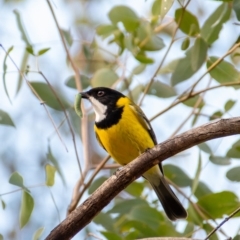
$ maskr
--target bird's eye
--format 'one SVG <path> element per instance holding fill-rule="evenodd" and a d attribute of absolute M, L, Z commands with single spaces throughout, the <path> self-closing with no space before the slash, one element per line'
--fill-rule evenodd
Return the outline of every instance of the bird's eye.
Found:
<path fill-rule="evenodd" d="M 98 97 L 100 97 L 104 95 L 104 91 L 98 91 L 97 94 Z"/>

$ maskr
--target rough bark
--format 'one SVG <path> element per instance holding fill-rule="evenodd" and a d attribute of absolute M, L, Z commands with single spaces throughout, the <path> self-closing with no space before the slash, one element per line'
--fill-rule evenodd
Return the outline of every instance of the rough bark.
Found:
<path fill-rule="evenodd" d="M 71 238 L 88 224 L 115 196 L 132 182 L 143 174 L 143 173 L 154 165 L 176 154 L 193 146 L 212 139 L 238 134 L 240 133 L 240 117 L 235 118 L 218 120 L 193 129 L 167 140 L 149 150 L 127 165 L 123 167 L 107 180 L 83 203 L 76 209 L 63 221 L 56 227 L 51 232 L 46 239 L 48 240 L 69 239 Z"/>

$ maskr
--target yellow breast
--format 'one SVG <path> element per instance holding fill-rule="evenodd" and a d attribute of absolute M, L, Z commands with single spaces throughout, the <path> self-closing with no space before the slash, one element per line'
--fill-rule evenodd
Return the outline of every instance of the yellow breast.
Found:
<path fill-rule="evenodd" d="M 130 104 L 130 100 L 127 98 L 121 98 L 118 102 L 117 106 L 124 106 L 122 116 L 119 122 L 111 127 L 106 129 L 98 129 L 95 125 L 95 130 L 101 142 L 107 151 L 112 157 L 115 161 L 116 160 L 119 164 L 124 165 L 128 163 L 134 159 L 147 149 L 153 147 L 154 145 L 153 141 L 145 125 L 144 127 L 139 120 L 140 116 L 133 110 Z"/>

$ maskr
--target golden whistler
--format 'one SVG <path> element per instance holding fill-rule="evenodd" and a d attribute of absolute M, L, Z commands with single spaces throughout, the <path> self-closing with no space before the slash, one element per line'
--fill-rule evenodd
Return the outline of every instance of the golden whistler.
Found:
<path fill-rule="evenodd" d="M 98 142 L 110 155 L 115 161 L 122 165 L 126 165 L 137 157 L 143 152 L 157 144 L 156 137 L 149 121 L 146 117 L 142 110 L 127 97 L 121 93 L 112 89 L 103 87 L 94 88 L 86 92 L 80 93 L 82 97 L 88 99 L 92 104 L 95 114 L 95 123 L 94 128 Z M 169 219 L 173 221 L 177 219 L 186 218 L 188 214 L 168 184 L 164 177 L 162 165 L 160 164 L 153 167 L 142 175 L 143 177 L 149 181 L 157 195 Z"/>

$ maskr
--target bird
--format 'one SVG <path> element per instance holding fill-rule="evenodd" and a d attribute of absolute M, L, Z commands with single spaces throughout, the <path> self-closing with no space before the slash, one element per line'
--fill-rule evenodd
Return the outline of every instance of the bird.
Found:
<path fill-rule="evenodd" d="M 95 114 L 95 119 L 94 130 L 99 143 L 109 154 L 115 161 L 121 165 L 126 165 L 147 150 L 153 147 L 157 144 L 156 136 L 150 123 L 143 111 L 129 98 L 120 92 L 111 88 L 101 87 L 96 87 L 84 92 L 80 92 L 81 97 L 90 101 L 93 107 Z M 156 165 L 144 173 L 143 176 L 151 185 L 161 203 L 164 210 L 168 218 L 172 221 L 179 219 L 184 219 L 188 216 L 186 211 L 164 177 L 163 169 L 161 163 Z"/>

